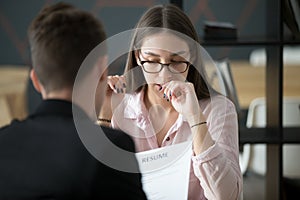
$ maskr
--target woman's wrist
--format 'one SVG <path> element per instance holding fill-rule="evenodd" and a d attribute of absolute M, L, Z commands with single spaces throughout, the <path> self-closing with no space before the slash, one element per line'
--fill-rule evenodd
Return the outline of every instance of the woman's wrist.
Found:
<path fill-rule="evenodd" d="M 192 129 L 194 127 L 203 125 L 207 123 L 206 121 L 202 121 L 204 122 L 200 122 L 190 126 Z"/>
<path fill-rule="evenodd" d="M 111 123 L 111 119 L 105 118 L 98 118 L 98 121 L 103 122 Z"/>
<path fill-rule="evenodd" d="M 206 120 L 202 113 L 198 113 L 200 114 L 189 115 L 191 116 L 187 117 L 187 120 L 191 128 L 195 126 L 196 125 L 200 125 L 201 122 L 201 124 L 206 123 Z"/>
<path fill-rule="evenodd" d="M 98 118 L 97 120 L 97 124 L 103 126 L 111 126 L 111 120 L 106 118 Z"/>

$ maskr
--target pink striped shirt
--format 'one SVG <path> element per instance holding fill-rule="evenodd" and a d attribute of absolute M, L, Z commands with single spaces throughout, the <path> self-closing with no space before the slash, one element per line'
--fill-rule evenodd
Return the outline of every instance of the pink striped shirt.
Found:
<path fill-rule="evenodd" d="M 192 157 L 191 166 L 189 187 L 188 200 L 201 200 L 210 199 L 215 200 L 219 199 L 226 200 L 230 200 L 239 199 L 242 189 L 242 176 L 239 165 L 238 128 L 237 116 L 234 104 L 228 99 L 220 95 L 216 96 L 199 102 L 203 113 L 207 120 L 208 129 L 215 143 L 215 144 L 201 154 Z M 132 135 L 138 152 L 152 149 L 159 148 L 155 132 L 150 122 L 147 110 L 143 102 L 144 92 L 134 94 L 126 94 L 123 100 L 115 111 L 112 120 L 112 127 L 120 129 Z M 176 121 L 168 131 L 162 143 L 162 147 L 187 141 L 192 139 L 191 130 L 189 125 L 182 115 L 179 115 Z"/>

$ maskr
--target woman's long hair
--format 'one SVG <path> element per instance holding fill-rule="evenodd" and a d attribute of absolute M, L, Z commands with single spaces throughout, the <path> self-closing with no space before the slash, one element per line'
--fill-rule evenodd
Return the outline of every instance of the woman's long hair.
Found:
<path fill-rule="evenodd" d="M 195 91 L 198 99 L 209 98 L 210 96 L 210 91 L 214 91 L 209 85 L 206 79 L 206 75 L 205 71 L 203 67 L 198 65 L 202 65 L 200 53 L 200 44 L 197 33 L 193 25 L 188 17 L 181 9 L 171 3 L 166 5 L 157 5 L 153 7 L 146 11 L 137 24 L 135 28 L 136 28 L 132 39 L 125 69 L 125 73 L 129 72 L 138 66 L 135 56 L 135 50 L 140 48 L 144 38 L 151 35 L 158 33 L 156 28 L 162 28 L 170 30 L 176 32 L 180 33 L 186 36 L 191 40 L 196 41 L 192 44 L 188 44 L 190 51 L 194 57 L 194 62 L 190 65 L 187 77 L 187 81 L 194 84 Z M 143 86 L 139 86 L 134 92 L 138 92 L 142 90 Z M 134 80 L 130 79 L 129 82 L 129 86 L 134 84 Z M 197 63 L 198 70 L 194 67 Z"/>

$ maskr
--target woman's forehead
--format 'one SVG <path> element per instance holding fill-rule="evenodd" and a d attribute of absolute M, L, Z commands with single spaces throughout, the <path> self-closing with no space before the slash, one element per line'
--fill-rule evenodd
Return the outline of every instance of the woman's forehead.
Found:
<path fill-rule="evenodd" d="M 155 57 L 160 58 L 165 57 L 163 58 L 174 57 L 180 57 L 186 59 L 190 58 L 189 57 L 189 53 L 190 52 L 186 51 L 170 52 L 165 50 L 154 48 L 144 48 L 140 51 L 143 57 Z"/>
<path fill-rule="evenodd" d="M 187 42 L 183 39 L 173 34 L 172 34 L 164 32 L 163 33 L 159 33 L 145 37 L 142 42 L 141 49 L 144 53 L 144 51 L 154 52 L 158 52 L 162 51 L 169 52 L 172 54 L 183 54 L 189 52 L 189 48 Z"/>

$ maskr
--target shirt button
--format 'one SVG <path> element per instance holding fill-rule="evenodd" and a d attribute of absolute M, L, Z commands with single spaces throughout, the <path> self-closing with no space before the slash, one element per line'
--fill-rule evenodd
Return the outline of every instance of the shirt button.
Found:
<path fill-rule="evenodd" d="M 170 139 L 170 137 L 168 137 L 167 136 L 166 141 L 169 141 Z"/>

